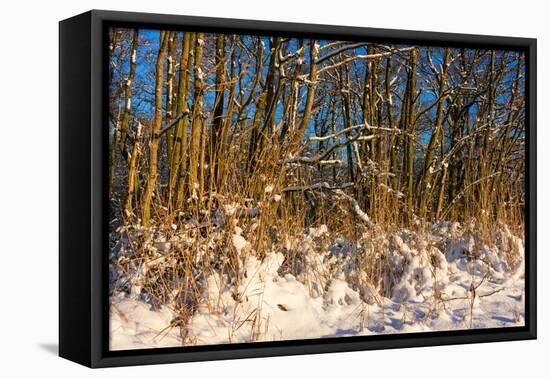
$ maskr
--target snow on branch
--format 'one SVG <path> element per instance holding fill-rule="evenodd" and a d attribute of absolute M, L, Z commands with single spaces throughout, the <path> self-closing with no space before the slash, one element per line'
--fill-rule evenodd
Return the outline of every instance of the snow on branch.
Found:
<path fill-rule="evenodd" d="M 322 160 L 317 163 L 320 165 L 340 165 L 342 164 L 342 160 L 338 159 L 331 159 L 327 160 Z"/>
<path fill-rule="evenodd" d="M 159 136 L 163 135 L 166 132 L 171 128 L 175 126 L 185 115 L 189 114 L 189 112 L 190 111 L 186 110 L 181 113 L 168 124 L 162 128 L 159 132 Z"/>
<path fill-rule="evenodd" d="M 345 146 L 349 143 L 351 143 L 359 138 L 360 134 L 356 136 L 347 138 L 339 142 L 334 143 L 330 147 L 325 150 L 320 152 L 313 156 L 299 156 L 293 157 L 289 159 L 279 161 L 279 164 L 290 164 L 295 163 L 312 164 L 316 164 L 323 160 L 330 155 L 333 151 L 337 149 Z"/>
<path fill-rule="evenodd" d="M 351 206 L 352 210 L 359 218 L 362 221 L 368 226 L 372 226 L 373 225 L 367 213 L 362 210 L 359 204 L 356 199 L 349 195 L 342 190 L 353 187 L 354 183 L 350 182 L 344 183 L 340 185 L 331 185 L 326 182 L 319 182 L 311 185 L 286 187 L 281 191 L 284 193 L 300 191 L 312 191 L 319 190 L 317 191 L 326 190 L 331 191 L 338 196 L 343 198 L 349 202 Z"/>
<path fill-rule="evenodd" d="M 357 125 L 351 126 L 341 130 L 329 135 L 323 136 L 317 136 L 309 137 L 306 142 L 309 143 L 309 142 L 318 141 L 325 141 L 339 137 L 339 136 L 352 131 L 353 130 L 357 130 L 367 129 L 368 125 L 366 124 L 359 124 Z"/>
<path fill-rule="evenodd" d="M 400 134 L 404 132 L 397 128 L 391 128 L 375 126 L 372 126 L 367 123 L 363 123 L 357 125 L 351 126 L 331 134 L 323 136 L 314 136 L 310 137 L 306 140 L 306 144 L 311 142 L 315 142 L 326 141 L 331 139 L 335 139 L 340 136 L 349 132 L 356 130 L 363 131 L 361 130 L 377 131 L 394 132 Z M 356 140 L 363 141 L 369 141 L 374 139 L 377 137 L 374 135 L 360 135 Z"/>
<path fill-rule="evenodd" d="M 353 187 L 354 183 L 350 182 L 344 183 L 340 185 L 333 186 L 326 182 L 319 182 L 312 185 L 300 186 L 296 186 L 286 187 L 281 191 L 285 193 L 299 191 L 305 191 L 326 190 L 331 191 L 338 196 L 343 198 L 349 202 L 351 206 L 352 211 L 358 216 L 358 218 L 368 226 L 372 226 L 373 224 L 369 217 L 367 213 L 362 210 L 357 200 L 343 191 L 345 189 Z"/>
<path fill-rule="evenodd" d="M 304 51 L 307 47 L 309 45 L 305 44 L 300 48 L 296 52 L 288 54 L 289 55 L 283 56 L 282 50 L 279 50 L 279 62 L 282 64 L 289 60 L 290 59 L 299 56 L 301 56 Z"/>
<path fill-rule="evenodd" d="M 357 134 L 356 136 L 348 137 L 339 142 L 336 142 L 326 149 L 313 156 L 298 156 L 283 160 L 278 161 L 279 164 L 290 164 L 294 163 L 313 164 L 324 164 L 320 162 L 334 164 L 342 163 L 336 160 L 324 160 L 335 150 L 344 147 L 348 144 L 358 141 L 371 141 L 377 138 L 377 135 L 365 135 Z M 372 126 L 365 124 L 358 125 L 355 125 L 326 136 L 319 137 L 315 136 L 309 138 L 305 141 L 305 145 L 314 141 L 324 141 L 338 137 L 353 130 L 360 129 L 377 130 L 382 131 L 395 132 L 400 134 L 403 132 L 396 128 L 388 128 Z"/>
<path fill-rule="evenodd" d="M 302 191 L 327 190 L 333 190 L 331 191 L 346 189 L 354 186 L 353 182 L 344 183 L 340 185 L 331 186 L 328 182 L 319 182 L 311 185 L 299 186 L 291 186 L 285 188 L 281 191 L 285 193 L 289 192 Z"/>
<path fill-rule="evenodd" d="M 328 59 L 345 51 L 362 47 L 367 45 L 367 43 L 361 42 L 362 43 L 357 43 L 343 46 L 326 54 L 323 56 L 318 58 L 315 62 L 315 64 L 319 64 Z"/>
<path fill-rule="evenodd" d="M 297 156 L 284 160 L 277 161 L 280 164 L 290 164 L 294 163 L 313 164 L 341 164 L 341 160 L 325 160 L 333 151 L 346 145 L 358 141 L 371 141 L 377 138 L 379 136 L 373 134 L 369 135 L 363 135 L 359 132 L 357 135 L 348 137 L 338 142 L 334 143 L 325 150 L 321 151 L 313 156 Z M 351 126 L 329 135 L 321 136 L 312 136 L 305 140 L 303 147 L 312 142 L 321 142 L 337 138 L 354 130 L 362 131 L 362 130 L 394 132 L 400 134 L 404 133 L 400 129 L 380 127 L 368 125 L 366 122 L 358 125 Z"/>
<path fill-rule="evenodd" d="M 224 211 L 225 215 L 230 216 L 234 216 L 237 218 L 253 218 L 258 216 L 261 210 L 257 207 L 243 207 L 236 205 L 224 205 Z"/>
<path fill-rule="evenodd" d="M 354 213 L 358 216 L 358 218 L 362 221 L 368 226 L 373 226 L 373 224 L 370 219 L 367 213 L 363 211 L 359 205 L 359 204 L 356 199 L 349 195 L 344 192 L 343 190 L 338 189 L 334 191 L 337 195 L 338 195 L 348 200 Z"/>
<path fill-rule="evenodd" d="M 326 71 L 331 70 L 337 68 L 342 65 L 349 63 L 355 60 L 366 60 L 379 58 L 388 56 L 396 53 L 408 51 L 413 49 L 415 47 L 406 47 L 408 48 L 397 49 L 399 50 L 372 54 L 360 55 L 356 55 L 348 57 L 338 62 L 328 66 L 326 66 L 318 70 L 317 74 L 319 75 Z M 301 75 L 300 78 L 304 79 L 309 75 Z"/>

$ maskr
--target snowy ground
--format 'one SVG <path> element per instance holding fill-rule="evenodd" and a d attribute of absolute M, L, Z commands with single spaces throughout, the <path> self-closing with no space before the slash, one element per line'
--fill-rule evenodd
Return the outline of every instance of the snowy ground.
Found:
<path fill-rule="evenodd" d="M 400 333 L 517 326 L 524 325 L 524 286 L 523 241 L 511 234 L 505 226 L 499 231 L 496 246 L 488 247 L 477 242 L 475 236 L 465 231 L 457 224 L 442 223 L 434 226 L 429 234 L 421 237 L 405 231 L 383 236 L 383 251 L 360 252 L 367 237 L 353 245 L 344 239 L 333 240 L 326 226 L 309 229 L 299 243 L 304 252 L 306 268 L 288 274 L 283 253 L 274 251 L 261 260 L 255 257 L 250 245 L 238 227 L 232 237 L 233 246 L 242 257 L 237 282 L 216 271 L 203 279 L 201 298 L 185 329 L 185 338 L 180 326 L 176 326 L 177 313 L 167 305 L 155 308 L 144 300 L 138 289 L 114 294 L 111 299 L 110 344 L 112 350 L 166 347 L 186 345 L 213 344 Z M 385 264 L 380 274 L 358 270 L 358 257 L 372 259 L 371 266 Z M 328 247 L 320 251 L 318 247 L 324 240 Z M 379 277 L 373 283 L 372 276 Z"/>

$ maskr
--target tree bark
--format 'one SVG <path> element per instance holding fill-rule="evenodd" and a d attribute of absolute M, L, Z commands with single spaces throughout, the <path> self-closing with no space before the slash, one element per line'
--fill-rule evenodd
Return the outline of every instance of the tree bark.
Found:
<path fill-rule="evenodd" d="M 190 136 L 189 157 L 189 173 L 188 192 L 194 198 L 198 198 L 198 192 L 202 192 L 202 188 L 199 187 L 199 170 L 200 158 L 201 136 L 203 125 L 204 78 L 203 77 L 202 63 L 204 40 L 204 33 L 197 33 L 195 42 L 194 53 L 194 96 Z"/>
<path fill-rule="evenodd" d="M 120 134 L 119 147 L 122 155 L 125 160 L 127 160 L 126 151 L 126 140 L 131 110 L 132 84 L 135 75 L 136 65 L 136 61 L 139 37 L 137 28 L 135 29 L 133 34 L 132 47 L 132 51 L 130 61 L 130 69 L 128 77 L 125 84 L 125 102 L 124 111 L 121 124 L 120 130 Z"/>
<path fill-rule="evenodd" d="M 158 167 L 158 150 L 160 138 L 159 132 L 161 128 L 163 115 L 162 113 L 163 97 L 162 89 L 164 80 L 164 62 L 165 52 L 168 41 L 168 32 L 160 32 L 160 45 L 156 61 L 155 96 L 153 124 L 152 124 L 150 148 L 149 153 L 149 168 L 148 177 L 142 202 L 142 224 L 147 227 L 151 222 L 151 202 L 154 189 L 157 181 Z"/>
<path fill-rule="evenodd" d="M 443 113 L 446 99 L 447 73 L 450 54 L 450 48 L 445 48 L 443 52 L 443 61 L 438 79 L 439 85 L 438 101 L 434 126 L 427 149 L 424 161 L 424 167 L 418 181 L 416 191 L 419 195 L 419 204 L 418 204 L 420 216 L 422 218 L 427 214 L 427 203 L 431 194 L 433 191 L 433 185 L 431 182 L 431 178 L 433 170 L 433 159 L 443 126 Z M 439 73 L 434 72 L 434 76 Z"/>
<path fill-rule="evenodd" d="M 169 191 L 170 205 L 173 205 L 174 192 L 177 184 L 177 191 L 175 208 L 180 208 L 183 204 L 185 192 L 185 182 L 187 166 L 187 136 L 189 117 L 188 97 L 190 80 L 190 72 L 192 68 L 192 47 L 194 40 L 194 34 L 190 32 L 186 32 L 183 37 L 182 44 L 182 50 L 179 63 L 180 69 L 177 100 L 176 113 L 179 114 L 184 113 L 183 117 L 178 123 L 175 134 L 174 153 L 175 158 L 172 161 L 169 178 Z"/>
<path fill-rule="evenodd" d="M 211 141 L 209 150 L 210 162 L 209 166 L 210 170 L 210 187 L 214 186 L 218 181 L 219 174 L 218 159 L 222 158 L 219 156 L 222 133 L 224 122 L 223 113 L 224 113 L 226 69 L 225 63 L 226 59 L 226 37 L 222 34 L 218 34 L 216 38 L 216 52 L 215 61 L 216 67 L 215 90 L 215 96 L 211 134 Z"/>

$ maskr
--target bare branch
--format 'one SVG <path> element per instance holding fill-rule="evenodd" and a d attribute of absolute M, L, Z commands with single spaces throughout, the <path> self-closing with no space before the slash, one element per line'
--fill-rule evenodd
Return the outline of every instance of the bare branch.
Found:
<path fill-rule="evenodd" d="M 362 43 L 357 43 L 349 45 L 346 45 L 339 48 L 330 52 L 319 58 L 315 61 L 315 64 L 319 64 L 328 59 L 345 51 L 362 47 L 367 45 L 367 43 L 361 42 Z"/>
<path fill-rule="evenodd" d="M 355 186 L 352 182 L 345 183 L 338 185 L 331 185 L 326 182 L 319 182 L 311 185 L 299 186 L 292 186 L 284 188 L 282 192 L 286 193 L 290 192 L 301 191 L 329 190 L 333 191 L 345 189 Z"/>
<path fill-rule="evenodd" d="M 189 112 L 190 111 L 186 110 L 182 112 L 168 124 L 166 125 L 160 130 L 158 135 L 161 136 L 171 128 L 175 126 L 185 115 L 189 114 Z"/>
<path fill-rule="evenodd" d="M 379 58 L 394 54 L 394 51 L 388 51 L 390 52 L 376 53 L 377 54 L 357 55 L 351 56 L 336 63 L 329 66 L 326 66 L 318 70 L 318 75 L 330 70 L 337 68 L 342 65 L 347 64 L 353 61 L 358 60 L 366 60 Z M 403 52 L 408 51 L 413 49 L 415 47 L 408 47 L 401 49 L 397 50 L 397 52 Z M 305 79 L 308 75 L 301 75 L 300 78 Z"/>
<path fill-rule="evenodd" d="M 367 213 L 364 212 L 359 205 L 356 199 L 347 194 L 338 188 L 335 192 L 335 193 L 349 201 L 352 209 L 353 211 L 359 218 L 361 220 L 368 226 L 372 226 L 373 225 Z"/>

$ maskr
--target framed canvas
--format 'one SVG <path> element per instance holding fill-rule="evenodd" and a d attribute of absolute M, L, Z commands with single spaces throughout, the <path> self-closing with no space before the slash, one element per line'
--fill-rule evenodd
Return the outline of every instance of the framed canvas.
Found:
<path fill-rule="evenodd" d="M 60 22 L 60 268 L 59 355 L 90 367 L 144 364 L 530 339 L 536 339 L 536 40 L 532 39 L 102 11 L 95 10 Z"/>

